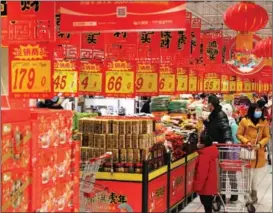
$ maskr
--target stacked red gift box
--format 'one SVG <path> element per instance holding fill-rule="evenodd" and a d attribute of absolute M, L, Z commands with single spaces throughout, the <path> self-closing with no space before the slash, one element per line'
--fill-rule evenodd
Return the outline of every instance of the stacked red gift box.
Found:
<path fill-rule="evenodd" d="M 79 208 L 79 172 L 80 144 L 76 141 L 72 141 L 72 112 L 63 110 L 62 111 L 46 110 L 32 110 L 26 109 L 20 110 L 15 109 L 13 110 L 2 110 L 2 195 L 1 208 L 2 212 L 26 212 L 30 211 L 51 212 L 66 212 L 77 211 Z"/>

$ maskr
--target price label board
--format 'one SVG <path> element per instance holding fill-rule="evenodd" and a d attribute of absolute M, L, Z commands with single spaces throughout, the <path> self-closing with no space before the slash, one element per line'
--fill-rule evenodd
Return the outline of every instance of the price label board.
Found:
<path fill-rule="evenodd" d="M 236 92 L 243 92 L 243 83 L 242 79 L 237 77 L 236 86 Z"/>
<path fill-rule="evenodd" d="M 229 91 L 229 79 L 227 75 L 222 75 L 221 78 L 221 92 L 224 93 L 228 93 Z"/>
<path fill-rule="evenodd" d="M 188 80 L 189 82 L 188 70 L 187 70 L 183 68 L 177 68 L 177 85 L 176 90 L 178 94 L 185 93 L 189 92 L 188 91 Z"/>
<path fill-rule="evenodd" d="M 220 92 L 221 86 L 221 82 L 219 74 L 215 73 L 207 73 L 205 74 L 204 83 L 204 91 L 207 92 Z"/>
<path fill-rule="evenodd" d="M 54 66 L 54 93 L 56 94 L 61 93 L 64 95 L 70 95 L 75 96 L 77 92 L 77 86 L 78 77 L 77 66 L 76 61 L 69 61 L 61 60 L 59 61 L 55 61 Z"/>
<path fill-rule="evenodd" d="M 173 95 L 175 94 L 176 86 L 176 76 L 173 68 L 169 65 L 162 65 L 160 66 L 159 89 L 159 94 L 162 95 Z"/>
<path fill-rule="evenodd" d="M 236 77 L 235 76 L 231 76 L 229 80 L 229 88 L 230 92 L 235 92 L 236 90 Z"/>
<path fill-rule="evenodd" d="M 189 92 L 197 92 L 198 87 L 197 72 L 192 70 L 190 70 L 189 73 Z"/>
<path fill-rule="evenodd" d="M 251 88 L 251 83 L 249 79 L 245 79 L 243 83 L 243 91 L 246 92 L 251 92 L 252 91 Z"/>
<path fill-rule="evenodd" d="M 135 84 L 134 86 L 135 78 L 134 65 L 132 62 L 124 61 L 113 61 L 107 63 L 106 71 L 105 76 L 105 95 L 109 97 L 116 97 L 131 98 L 135 96 Z"/>
<path fill-rule="evenodd" d="M 136 95 L 141 96 L 153 96 L 158 95 L 158 66 L 155 64 L 143 63 L 139 63 L 137 66 L 136 81 L 136 85 L 135 83 L 136 89 Z"/>
<path fill-rule="evenodd" d="M 9 96 L 15 98 L 42 98 L 51 98 L 53 94 L 52 80 L 52 73 L 53 67 L 51 62 L 53 58 L 53 48 L 49 45 L 31 44 L 26 45 L 11 45 L 9 49 L 9 57 L 10 61 L 9 72 Z"/>
<path fill-rule="evenodd" d="M 103 80 L 103 75 L 102 73 L 103 67 L 101 63 L 91 63 L 87 61 L 81 61 L 81 68 L 79 74 L 78 90 L 79 94 L 88 95 L 103 95 L 103 88 L 102 84 Z"/>

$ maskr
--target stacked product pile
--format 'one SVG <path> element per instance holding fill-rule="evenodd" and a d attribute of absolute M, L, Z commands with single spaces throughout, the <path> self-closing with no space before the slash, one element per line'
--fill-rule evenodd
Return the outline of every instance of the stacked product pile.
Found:
<path fill-rule="evenodd" d="M 79 127 L 80 131 L 83 132 L 81 154 L 81 160 L 85 161 L 90 158 L 99 156 L 107 152 L 112 152 L 114 161 L 115 172 L 123 172 L 128 173 L 141 172 L 142 165 L 141 164 L 142 160 L 147 159 L 151 148 L 155 144 L 155 140 L 153 120 L 149 118 L 137 117 L 100 117 L 96 118 L 85 118 L 80 120 Z M 109 172 L 111 167 L 112 166 L 107 163 L 103 166 L 102 171 Z M 163 154 L 158 153 L 156 157 L 163 157 Z"/>
<path fill-rule="evenodd" d="M 21 110 L 8 110 L 3 113 L 3 144 L 2 165 L 4 169 L 2 176 L 3 180 L 2 203 L 5 204 L 2 208 L 2 212 L 12 212 L 16 211 L 25 212 L 31 211 L 52 212 L 73 211 L 79 208 L 78 196 L 80 195 L 72 191 L 79 192 L 79 143 L 71 141 L 72 131 L 72 111 L 59 111 L 39 110 L 19 112 Z M 18 112 L 19 116 L 13 116 Z"/>
<path fill-rule="evenodd" d="M 151 112 L 163 112 L 168 111 L 169 101 L 170 103 L 170 97 L 167 97 L 163 96 L 161 97 L 156 97 L 152 98 L 151 103 Z"/>
<path fill-rule="evenodd" d="M 187 101 L 183 100 L 174 100 L 170 102 L 168 108 L 169 113 L 182 113 L 186 114 L 188 112 L 187 107 L 187 103 L 188 105 Z"/>

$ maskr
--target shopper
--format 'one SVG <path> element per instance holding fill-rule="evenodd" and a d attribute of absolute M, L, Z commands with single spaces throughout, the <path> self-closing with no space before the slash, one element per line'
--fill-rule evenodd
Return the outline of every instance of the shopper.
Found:
<path fill-rule="evenodd" d="M 264 117 L 264 113 L 258 104 L 254 103 L 255 104 L 251 104 L 248 110 L 247 117 L 243 118 L 239 125 L 237 136 L 239 140 L 242 144 L 251 145 L 256 152 L 256 159 L 251 161 L 251 198 L 253 203 L 256 203 L 258 201 L 257 192 L 258 188 L 259 174 L 263 174 L 263 170 L 266 164 L 265 147 L 270 139 L 269 125 L 267 121 Z"/>
<path fill-rule="evenodd" d="M 217 163 L 218 155 L 219 155 L 217 147 L 216 147 L 212 145 L 212 141 L 208 139 L 203 139 L 198 145 L 199 150 L 198 151 L 199 154 L 197 162 L 196 167 L 193 185 L 194 189 L 195 192 L 199 194 L 201 202 L 204 207 L 206 213 L 211 213 L 212 211 L 212 205 L 214 197 L 217 193 L 218 189 L 217 184 L 218 178 L 217 167 Z"/>
<path fill-rule="evenodd" d="M 222 109 L 226 114 L 228 118 L 229 122 L 229 125 L 231 129 L 232 136 L 232 140 L 233 144 L 238 144 L 239 142 L 239 141 L 236 135 L 237 134 L 238 126 L 238 125 L 235 120 L 232 116 L 233 112 L 233 109 L 231 105 L 229 104 L 224 104 L 222 107 Z M 226 177 L 227 174 L 229 181 L 232 192 L 236 192 L 238 190 L 237 181 L 236 172 L 232 171 L 227 171 L 229 172 L 223 173 L 223 183 L 227 182 Z M 229 152 L 229 158 L 233 159 L 231 160 L 235 160 L 239 159 L 238 153 L 239 153 L 238 147 L 230 147 L 228 148 Z M 230 202 L 236 202 L 238 199 L 238 195 L 232 194 L 230 200 Z"/>
<path fill-rule="evenodd" d="M 148 98 L 147 100 L 142 107 L 141 112 L 141 113 L 145 113 L 150 114 L 151 113 L 150 108 L 151 98 Z"/>
<path fill-rule="evenodd" d="M 222 111 L 222 107 L 220 104 L 218 97 L 215 95 L 210 95 L 208 98 L 208 104 L 210 112 L 211 112 L 207 120 L 204 121 L 205 129 L 205 137 L 208 138 L 214 142 L 221 144 L 225 143 L 232 144 L 232 136 L 227 115 Z M 226 184 L 225 179 L 221 177 L 220 183 L 221 181 L 221 188 L 225 188 Z M 229 155 L 228 157 L 226 154 L 221 156 L 222 159 L 228 159 Z M 226 149 L 227 148 L 221 148 L 221 153 L 225 153 Z M 225 195 L 221 195 L 224 202 L 226 202 L 226 197 Z"/>

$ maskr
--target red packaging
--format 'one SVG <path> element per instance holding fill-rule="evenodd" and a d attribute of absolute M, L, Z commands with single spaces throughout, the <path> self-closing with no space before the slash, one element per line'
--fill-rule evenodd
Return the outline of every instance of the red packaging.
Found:
<path fill-rule="evenodd" d="M 1 212 L 29 212 L 30 199 L 31 181 L 31 176 L 29 172 L 21 172 L 15 171 L 13 172 L 6 172 L 2 173 L 2 201 Z"/>
<path fill-rule="evenodd" d="M 55 206 L 56 198 L 56 189 L 55 185 L 47 185 L 49 186 L 42 187 L 38 193 L 33 195 L 32 206 L 32 212 L 56 212 Z"/>
<path fill-rule="evenodd" d="M 67 212 L 72 208 L 73 202 L 73 184 L 74 184 L 72 180 L 62 183 L 58 183 L 56 186 L 56 208 L 55 206 L 56 211 L 61 212 Z"/>
<path fill-rule="evenodd" d="M 79 173 L 80 167 L 80 141 L 73 141 L 71 145 L 72 150 L 71 151 L 71 172 Z"/>
<path fill-rule="evenodd" d="M 71 147 L 65 147 L 67 148 L 58 149 L 57 154 L 56 170 L 56 174 L 58 180 L 59 179 L 71 180 L 71 175 L 70 171 L 71 167 Z"/>

